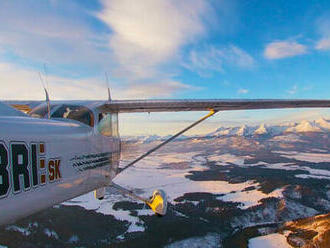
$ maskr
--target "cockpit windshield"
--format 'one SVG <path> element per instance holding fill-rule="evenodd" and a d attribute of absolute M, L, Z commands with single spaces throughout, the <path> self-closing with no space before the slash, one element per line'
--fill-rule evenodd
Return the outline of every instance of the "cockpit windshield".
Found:
<path fill-rule="evenodd" d="M 83 106 L 73 105 L 63 105 L 57 109 L 51 116 L 53 118 L 65 118 L 75 120 L 81 122 L 85 124 L 93 127 L 94 125 L 94 117 L 92 111 L 87 108 Z"/>
<path fill-rule="evenodd" d="M 47 112 L 47 105 L 45 104 L 38 106 L 30 111 L 28 114 L 32 117 L 40 118 L 44 118 L 46 116 Z M 54 107 L 59 106 L 55 104 L 56 105 L 51 105 L 50 108 L 51 112 L 54 108 Z"/>

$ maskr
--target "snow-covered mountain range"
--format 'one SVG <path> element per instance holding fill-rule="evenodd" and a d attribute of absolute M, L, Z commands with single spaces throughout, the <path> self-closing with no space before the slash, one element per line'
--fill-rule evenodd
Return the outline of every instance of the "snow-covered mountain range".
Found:
<path fill-rule="evenodd" d="M 278 125 L 269 125 L 261 124 L 258 126 L 251 126 L 243 125 L 239 127 L 221 127 L 214 132 L 211 133 L 207 136 L 217 136 L 215 137 L 224 136 L 259 136 L 257 135 L 272 136 L 279 135 L 287 133 L 295 133 L 318 132 L 330 132 L 330 121 L 329 121 L 322 118 L 314 121 L 310 121 L 304 120 L 298 123 L 290 123 Z"/>
<path fill-rule="evenodd" d="M 267 125 L 263 123 L 258 126 L 252 126 L 244 125 L 236 127 L 221 127 L 214 131 L 208 134 L 197 136 L 201 138 L 204 137 L 228 137 L 232 136 L 255 137 L 270 137 L 292 133 L 301 134 L 311 132 L 326 133 L 330 132 L 330 121 L 323 118 L 319 118 L 321 119 L 310 121 L 305 120 L 295 123 L 289 123 L 274 125 Z M 157 140 L 165 140 L 171 136 L 146 135 L 148 136 L 128 136 L 123 139 L 131 142 L 150 143 Z M 192 138 L 192 136 L 188 136 L 182 135 L 175 140 L 183 140 L 188 138 Z"/>

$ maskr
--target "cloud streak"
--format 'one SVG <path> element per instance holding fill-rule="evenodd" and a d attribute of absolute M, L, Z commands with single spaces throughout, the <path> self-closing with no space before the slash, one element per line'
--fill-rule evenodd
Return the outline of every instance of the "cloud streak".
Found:
<path fill-rule="evenodd" d="M 288 94 L 292 95 L 296 94 L 298 90 L 298 86 L 296 85 L 295 85 L 288 90 L 287 91 Z"/>
<path fill-rule="evenodd" d="M 85 9 L 73 2 L 65 2 L 65 9 L 61 3 L 44 1 L 28 1 L 1 1 L 0 6 L 0 47 L 15 56 L 33 63 L 42 63 L 47 62 L 53 65 L 70 66 L 71 71 L 76 66 L 83 66 L 87 68 L 105 68 L 109 63 L 110 51 L 107 46 L 106 33 L 96 33 L 88 23 L 91 19 L 95 18 Z"/>
<path fill-rule="evenodd" d="M 250 91 L 247 89 L 241 88 L 239 89 L 238 89 L 237 93 L 240 94 L 246 94 Z"/>
<path fill-rule="evenodd" d="M 322 39 L 318 41 L 315 47 L 318 50 L 330 50 L 330 38 L 324 38 L 326 39 Z"/>
<path fill-rule="evenodd" d="M 222 47 L 210 45 L 201 49 L 195 50 L 190 51 L 188 57 L 188 61 L 184 62 L 184 66 L 189 70 L 198 72 L 201 75 L 209 75 L 211 71 L 225 72 L 225 68 L 230 67 L 237 67 L 245 69 L 250 69 L 254 67 L 256 63 L 253 57 L 245 51 L 238 47 L 233 45 L 225 46 Z"/>
<path fill-rule="evenodd" d="M 36 71 L 21 68 L 15 65 L 0 62 L 0 82 L 6 87 L 3 87 L 0 93 L 0 100 L 15 100 L 19 99 L 24 100 L 44 100 L 44 95 L 43 88 Z M 80 79 L 72 79 L 56 76 L 48 76 L 50 96 L 54 100 L 103 100 L 107 99 L 105 82 L 102 79 L 95 77 Z M 163 80 L 156 84 L 150 83 L 144 83 L 128 85 L 124 86 L 120 84 L 111 84 L 112 97 L 115 99 L 141 99 L 160 97 L 167 97 L 171 96 L 179 91 L 194 90 L 197 88 L 175 81 L 167 81 Z"/>
<path fill-rule="evenodd" d="M 330 29 L 329 31 L 330 23 L 330 17 L 329 15 L 325 15 L 316 20 L 316 28 L 321 37 L 317 42 L 315 46 L 315 49 L 320 50 L 330 50 Z"/>
<path fill-rule="evenodd" d="M 307 47 L 294 41 L 276 41 L 269 43 L 266 47 L 264 51 L 264 56 L 268 59 L 280 59 L 289 57 L 293 57 L 299 55 L 305 54 L 307 51 Z"/>

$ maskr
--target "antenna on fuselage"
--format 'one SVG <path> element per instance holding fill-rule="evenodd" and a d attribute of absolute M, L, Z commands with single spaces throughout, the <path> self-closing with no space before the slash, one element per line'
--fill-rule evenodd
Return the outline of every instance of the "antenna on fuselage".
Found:
<path fill-rule="evenodd" d="M 45 93 L 46 97 L 47 110 L 48 118 L 49 120 L 50 118 L 50 102 L 49 95 L 46 88 L 44 88 Z"/>
<path fill-rule="evenodd" d="M 46 98 L 47 110 L 47 116 L 49 120 L 50 118 L 50 101 L 48 92 L 44 81 L 42 77 L 40 71 L 38 74 L 44 90 Z M 48 87 L 48 81 L 46 76 L 46 83 Z M 44 69 L 46 74 L 46 68 L 44 64 Z"/>
<path fill-rule="evenodd" d="M 109 82 L 108 76 L 107 72 L 105 72 L 106 82 L 107 86 L 106 84 L 107 88 L 108 96 L 108 101 L 111 101 L 110 87 Z"/>
<path fill-rule="evenodd" d="M 46 89 L 49 89 L 48 76 L 46 65 L 46 63 L 43 64 L 44 70 L 44 71 L 46 86 L 47 86 Z"/>

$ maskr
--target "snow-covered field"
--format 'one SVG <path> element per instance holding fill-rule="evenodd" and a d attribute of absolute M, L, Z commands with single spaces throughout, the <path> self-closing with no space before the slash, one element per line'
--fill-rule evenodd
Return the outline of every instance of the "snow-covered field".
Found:
<path fill-rule="evenodd" d="M 169 245 L 165 246 L 165 248 L 201 248 L 199 247 L 208 248 L 219 247 L 220 245 L 220 238 L 218 234 L 215 234 L 211 233 L 203 237 L 196 237 L 183 240 L 175 242 Z"/>
<path fill-rule="evenodd" d="M 100 201 L 100 200 L 95 199 L 93 191 L 89 193 L 81 196 L 66 202 L 62 205 L 71 206 L 80 206 L 88 210 L 93 210 L 98 213 L 101 213 L 105 215 L 113 215 L 117 219 L 123 221 L 127 221 L 131 224 L 126 232 L 131 232 L 144 231 L 144 224 L 138 217 L 131 215 L 131 211 L 125 210 L 114 210 L 113 207 L 116 202 L 125 201 L 127 200 L 134 201 L 134 200 L 126 198 L 126 197 L 119 194 L 107 194 L 104 200 Z M 149 215 L 153 214 L 151 211 L 146 209 L 147 210 L 139 210 L 137 215 Z"/>
<path fill-rule="evenodd" d="M 223 165 L 234 164 L 239 166 L 243 166 L 245 161 L 245 159 L 250 159 L 253 157 L 249 156 L 239 156 L 227 153 L 225 154 L 214 155 L 208 156 L 208 160 L 214 162 L 216 162 L 217 165 Z"/>
<path fill-rule="evenodd" d="M 268 194 L 261 192 L 259 183 L 250 180 L 240 183 L 230 183 L 226 181 L 214 180 L 193 181 L 187 178 L 192 172 L 208 170 L 206 162 L 213 162 L 217 165 L 221 166 L 233 164 L 242 167 L 247 167 L 260 166 L 264 168 L 286 170 L 304 170 L 308 174 L 302 174 L 296 175 L 296 177 L 303 178 L 330 179 L 330 170 L 315 169 L 305 166 L 300 166 L 293 163 L 277 163 L 269 164 L 262 161 L 252 164 L 245 164 L 247 159 L 253 159 L 253 156 L 240 156 L 228 153 L 221 154 L 203 155 L 198 152 L 190 152 L 186 153 L 162 153 L 155 156 L 148 157 L 143 160 L 135 167 L 126 170 L 115 178 L 115 183 L 132 190 L 137 190 L 140 195 L 146 198 L 152 195 L 153 190 L 160 188 L 167 192 L 169 203 L 176 204 L 175 199 L 182 196 L 187 193 L 196 192 L 205 192 L 221 195 L 216 198 L 223 201 L 240 203 L 239 208 L 244 209 L 260 204 L 260 200 L 270 197 L 282 198 L 283 187 L 274 190 Z M 135 201 L 119 194 L 107 194 L 104 200 L 100 201 L 95 199 L 93 193 L 89 193 L 64 203 L 64 205 L 77 205 L 89 210 L 94 210 L 98 213 L 115 216 L 116 219 L 127 221 L 131 224 L 127 232 L 144 231 L 144 223 L 140 220 L 139 216 L 153 214 L 147 208 L 143 210 L 138 210 L 138 215 L 134 217 L 130 210 L 113 209 L 114 203 L 122 201 Z M 330 155 L 322 153 L 305 153 L 278 151 L 274 151 L 282 156 L 309 161 L 318 162 L 330 161 Z M 199 202 L 191 201 L 196 206 Z M 244 190 L 249 187 L 251 190 Z M 124 165 L 127 161 L 122 162 Z"/>
<path fill-rule="evenodd" d="M 195 171 L 203 171 L 209 169 L 204 165 L 208 161 L 214 161 L 218 166 L 232 164 L 243 167 L 260 166 L 272 169 L 293 170 L 306 170 L 307 174 L 296 175 L 297 177 L 306 178 L 310 177 L 317 178 L 330 178 L 330 171 L 326 170 L 315 169 L 305 166 L 299 166 L 292 163 L 282 163 L 268 164 L 261 161 L 254 164 L 245 164 L 245 159 L 251 159 L 251 156 L 237 156 L 229 153 L 209 156 L 203 156 L 196 152 L 189 153 L 163 154 L 153 157 L 147 158 L 137 166 L 125 171 L 116 178 L 114 182 L 130 189 L 136 189 L 142 197 L 149 197 L 155 188 L 160 188 L 166 191 L 168 195 L 169 202 L 176 204 L 175 199 L 187 193 L 194 192 L 203 192 L 219 194 L 218 199 L 224 201 L 240 203 L 240 208 L 245 209 L 260 204 L 260 200 L 268 197 L 283 198 L 282 194 L 283 188 L 276 189 L 268 194 L 262 192 L 258 183 L 249 180 L 241 183 L 230 183 L 226 181 L 212 181 L 214 180 L 194 181 L 185 177 Z M 116 202 L 128 200 L 134 202 L 135 200 L 130 199 L 118 194 L 108 194 L 104 200 L 100 201 L 94 198 L 93 192 L 64 203 L 64 205 L 78 205 L 90 210 L 107 215 L 113 215 L 118 219 L 132 223 L 127 232 L 144 231 L 143 222 L 137 217 L 140 215 L 150 215 L 153 213 L 147 209 L 138 211 L 138 216 L 132 216 L 130 210 L 114 210 L 113 206 Z M 244 190 L 249 187 L 253 189 L 248 190 Z M 199 202 L 191 202 L 196 205 Z"/>
<path fill-rule="evenodd" d="M 262 225 L 266 226 L 275 225 L 280 222 L 317 215 L 330 209 L 330 185 L 323 179 L 330 181 L 330 168 L 326 168 L 330 160 L 329 150 L 326 145 L 328 136 L 318 132 L 318 142 L 310 144 L 310 136 L 293 133 L 284 133 L 278 136 L 265 136 L 259 139 L 251 136 L 245 137 L 251 131 L 248 127 L 240 128 L 240 135 L 216 138 L 186 138 L 163 148 L 117 176 L 113 182 L 133 191 L 144 198 L 150 197 L 155 189 L 162 189 L 168 194 L 169 208 L 168 214 L 163 218 L 156 218 L 151 210 L 139 201 L 123 196 L 113 189 L 107 189 L 105 198 L 100 201 L 94 198 L 93 192 L 73 199 L 53 208 L 52 217 L 46 214 L 39 221 L 32 220 L 25 224 L 12 224 L 2 231 L 9 236 L 14 233 L 27 240 L 40 232 L 40 237 L 45 237 L 57 244 L 67 244 L 71 247 L 85 247 L 101 240 L 108 244 L 125 243 L 129 247 L 139 239 L 139 245 L 146 244 L 152 239 L 155 245 L 162 240 L 162 247 L 219 247 L 224 242 L 231 242 L 231 235 L 237 231 Z M 78 216 L 86 216 L 95 228 L 104 229 L 98 226 L 98 218 L 107 220 L 108 226 L 103 227 L 109 232 L 90 241 L 83 240 L 86 234 L 76 229 L 76 233 L 68 233 L 65 237 L 61 230 L 60 223 L 54 224 L 53 218 L 64 212 L 72 214 L 72 210 Z M 128 143 L 129 151 L 123 154 L 121 166 L 125 165 L 143 153 L 161 142 L 156 136 L 146 142 Z M 256 237 L 249 240 L 249 247 L 289 247 L 283 234 L 271 234 L 264 232 L 262 237 Z M 258 134 L 273 133 L 271 126 L 258 127 Z M 63 206 L 79 206 L 83 208 L 67 208 Z M 116 228 L 108 230 L 109 225 Z M 8 244 L 1 242 L 5 248 Z M 317 181 L 322 179 L 322 185 Z M 35 228 L 34 223 L 40 224 Z M 177 232 L 170 232 L 179 228 Z"/>
<path fill-rule="evenodd" d="M 246 209 L 250 207 L 255 206 L 259 204 L 261 199 L 262 199 L 270 197 L 281 198 L 283 197 L 282 193 L 283 189 L 277 189 L 268 194 L 266 194 L 258 190 L 258 184 L 251 184 L 251 186 L 255 186 L 256 188 L 257 189 L 246 191 L 240 191 L 233 193 L 229 193 L 224 196 L 219 197 L 220 200 L 234 202 L 241 203 L 240 208 L 242 209 Z"/>
<path fill-rule="evenodd" d="M 217 197 L 224 201 L 241 203 L 241 208 L 244 209 L 257 205 L 261 199 L 269 197 L 282 197 L 281 189 L 276 190 L 267 195 L 258 190 L 259 184 L 252 181 L 248 181 L 241 183 L 232 184 L 225 181 L 193 181 L 185 177 L 193 171 L 200 171 L 208 169 L 200 163 L 206 161 L 196 153 L 189 154 L 179 154 L 175 156 L 172 154 L 159 156 L 159 160 L 155 159 L 149 161 L 148 159 L 138 166 L 125 171 L 116 178 L 114 182 L 130 189 L 138 189 L 141 196 L 146 197 L 151 196 L 154 189 L 159 188 L 163 189 L 168 195 L 168 199 L 172 204 L 176 204 L 175 199 L 187 193 L 194 192 L 203 192 L 217 194 L 224 194 L 224 196 Z M 103 201 L 96 200 L 92 192 L 63 203 L 65 205 L 77 205 L 89 210 L 94 210 L 98 213 L 109 215 L 113 215 L 120 220 L 125 220 L 132 223 L 127 232 L 144 231 L 143 223 L 138 217 L 132 216 L 130 211 L 126 210 L 114 210 L 113 205 L 117 202 L 126 200 L 135 201 L 118 194 L 108 194 Z M 184 162 L 184 161 L 190 165 L 188 168 L 162 169 L 162 163 L 166 162 L 166 164 Z M 153 213 L 146 208 L 144 211 L 139 210 L 137 215 L 150 215 Z M 250 186 L 256 188 L 248 191 L 242 191 Z M 238 161 L 241 159 L 237 158 L 229 161 Z"/>
<path fill-rule="evenodd" d="M 226 154 L 208 156 L 210 157 L 206 158 L 210 161 L 214 162 L 218 165 L 226 165 L 233 164 L 242 167 L 249 167 L 260 166 L 264 168 L 272 169 L 289 170 L 293 171 L 298 170 L 302 170 L 309 174 L 304 174 L 296 175 L 296 177 L 303 178 L 328 179 L 330 180 L 330 170 L 316 169 L 306 166 L 300 166 L 292 162 L 288 163 L 273 163 L 271 164 L 261 161 L 257 163 L 247 164 L 244 160 L 254 158 L 250 156 L 238 156 L 231 154 L 226 153 Z M 282 157 L 293 158 L 297 160 L 311 162 L 315 163 L 326 162 L 330 162 L 330 154 L 320 153 L 302 153 L 294 152 L 276 151 L 272 151 L 275 153 L 279 153 Z"/>
<path fill-rule="evenodd" d="M 274 233 L 275 234 L 271 234 L 254 238 L 250 239 L 249 242 L 248 247 L 251 248 L 289 248 L 293 247 L 289 245 L 286 240 L 286 236 L 282 234 Z"/>
<path fill-rule="evenodd" d="M 280 154 L 281 154 L 282 157 L 290 158 L 301 161 L 314 162 L 312 163 L 330 162 L 330 154 L 328 153 L 310 153 L 291 151 L 293 152 L 277 151 L 273 151 Z"/>

